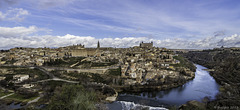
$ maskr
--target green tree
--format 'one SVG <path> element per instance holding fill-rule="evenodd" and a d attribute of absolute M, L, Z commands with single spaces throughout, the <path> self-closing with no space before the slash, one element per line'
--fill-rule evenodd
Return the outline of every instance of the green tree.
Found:
<path fill-rule="evenodd" d="M 73 110 L 94 110 L 95 108 L 95 103 L 96 99 L 95 97 L 95 93 L 91 92 L 87 93 L 88 92 L 81 92 L 76 94 L 78 95 L 74 98 L 73 103 Z"/>
<path fill-rule="evenodd" d="M 55 91 L 54 95 L 51 99 L 49 104 L 48 107 L 49 110 L 95 110 L 96 96 L 94 92 L 89 92 L 84 89 L 83 86 L 79 85 L 62 85 L 64 86 L 55 89 Z"/>

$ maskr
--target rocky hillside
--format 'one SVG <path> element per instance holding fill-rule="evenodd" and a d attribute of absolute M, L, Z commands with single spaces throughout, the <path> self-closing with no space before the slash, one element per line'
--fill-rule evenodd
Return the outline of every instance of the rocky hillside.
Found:
<path fill-rule="evenodd" d="M 226 107 L 230 109 L 237 108 L 239 109 L 240 105 L 240 55 L 240 51 L 238 51 L 230 49 L 214 49 L 214 50 L 194 51 L 183 54 L 184 56 L 193 62 L 207 67 L 214 70 L 211 74 L 215 79 L 221 86 L 219 95 L 216 95 L 217 99 L 216 101 L 208 102 L 207 105 L 208 109 Z"/>

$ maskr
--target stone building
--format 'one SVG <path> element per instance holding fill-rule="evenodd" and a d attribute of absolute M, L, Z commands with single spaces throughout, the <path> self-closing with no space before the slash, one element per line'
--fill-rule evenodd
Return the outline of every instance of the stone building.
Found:
<path fill-rule="evenodd" d="M 84 57 L 91 56 L 95 56 L 96 52 L 97 54 L 97 49 L 95 48 L 86 48 L 82 49 L 74 49 L 70 51 L 71 55 L 71 56 L 75 57 L 86 56 Z"/>
<path fill-rule="evenodd" d="M 25 75 L 19 74 L 21 75 L 14 75 L 13 77 L 13 81 L 14 79 L 15 83 L 19 83 L 25 80 L 29 79 L 29 75 Z"/>
<path fill-rule="evenodd" d="M 140 48 L 152 48 L 153 46 L 153 42 L 149 43 L 145 43 L 141 42 L 140 44 Z"/>
<path fill-rule="evenodd" d="M 97 54 L 98 50 L 99 47 L 100 49 L 100 44 L 98 40 L 98 43 L 97 48 L 85 48 L 84 45 L 79 44 L 77 45 L 69 46 L 70 48 L 69 49 L 70 51 L 66 54 L 74 57 L 78 57 L 85 56 L 83 57 L 91 56 L 95 56 Z"/>

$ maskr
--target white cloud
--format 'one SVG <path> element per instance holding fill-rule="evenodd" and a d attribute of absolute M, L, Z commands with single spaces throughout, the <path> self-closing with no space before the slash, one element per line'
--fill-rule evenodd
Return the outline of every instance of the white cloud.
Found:
<path fill-rule="evenodd" d="M 28 11 L 21 8 L 11 8 L 5 12 L 1 12 L 0 10 L 0 21 L 20 21 L 24 20 L 25 16 L 30 14 Z"/>
<path fill-rule="evenodd" d="M 204 2 L 196 3 L 191 1 L 187 2 L 181 2 L 177 3 L 165 2 L 161 1 L 161 2 L 146 3 L 142 1 L 129 1 L 125 0 L 121 1 L 81 0 L 16 0 L 22 2 L 17 5 L 19 7 L 23 6 L 27 9 L 31 11 L 33 15 L 29 17 L 31 22 L 36 25 L 46 21 L 46 22 L 50 24 L 53 22 L 49 22 L 53 19 L 54 23 L 66 26 L 70 26 L 74 25 L 78 26 L 87 30 L 92 30 L 113 32 L 117 32 L 121 34 L 135 35 L 136 32 L 138 36 L 147 35 L 152 35 L 160 38 L 169 37 L 180 35 L 193 34 L 198 37 L 207 34 L 211 33 L 217 30 L 222 30 L 226 29 L 230 34 L 239 32 L 238 28 L 240 23 L 239 19 L 237 19 L 240 12 L 238 8 L 234 9 L 221 7 L 217 7 L 216 1 L 212 2 Z M 13 12 L 20 11 L 18 14 L 10 14 L 14 16 L 6 17 L 6 13 L 9 11 L 4 12 L 0 12 L 0 20 L 9 20 L 13 21 L 15 20 L 19 21 L 23 20 L 25 16 L 29 14 L 28 10 L 22 11 L 17 8 L 19 10 L 10 9 L 15 11 Z M 5 2 L 10 3 L 15 0 L 0 0 Z M 42 9 L 47 9 L 47 11 L 42 11 Z M 212 9 L 212 7 L 216 7 L 216 9 Z"/>
<path fill-rule="evenodd" d="M 81 13 L 85 15 L 94 16 L 94 19 L 88 20 L 81 19 L 81 17 L 77 18 L 76 22 L 65 18 L 66 22 L 70 22 L 80 26 L 84 26 L 89 28 L 93 28 L 99 30 L 105 29 L 110 31 L 127 32 L 136 32 L 136 29 L 141 28 L 143 29 L 139 30 L 138 29 L 138 33 L 150 34 L 157 35 L 157 34 L 164 35 L 172 33 L 175 35 L 188 33 L 198 35 L 202 35 L 211 33 L 218 30 L 223 30 L 225 29 L 229 32 L 234 33 L 238 32 L 239 22 L 238 18 L 232 21 L 239 12 L 239 10 L 233 12 L 225 8 L 220 10 L 216 9 L 214 10 L 201 7 L 214 6 L 216 2 L 208 2 L 203 4 L 193 3 L 186 7 L 185 2 L 178 4 L 170 4 L 174 6 L 169 8 L 169 4 L 167 5 L 161 2 L 157 4 L 148 5 L 140 2 L 126 1 L 122 2 L 118 1 L 113 1 L 114 3 L 110 1 L 106 2 L 93 1 L 89 0 L 89 2 L 85 3 L 78 3 L 83 4 L 76 7 L 73 6 L 68 8 L 66 11 L 65 8 L 59 9 L 59 13 L 73 14 L 77 14 Z M 95 3 L 100 5 L 93 6 L 93 8 L 91 4 Z M 135 5 L 129 5 L 133 3 Z M 159 32 L 165 32 L 162 34 Z M 182 6 L 182 8 L 178 8 Z M 119 24 L 121 25 L 114 25 Z"/>
<path fill-rule="evenodd" d="M 37 32 L 46 32 L 48 33 L 52 31 L 50 29 L 40 28 L 39 28 L 35 26 L 24 27 L 18 26 L 20 27 L 0 27 L 0 39 L 1 37 L 4 38 L 13 38 L 11 37 L 18 38 L 16 37 L 21 38 L 27 38 L 27 36 L 29 36 L 33 34 L 37 34 Z"/>
<path fill-rule="evenodd" d="M 236 46 L 240 47 L 240 35 L 234 34 L 234 35 L 226 37 L 222 39 L 218 42 L 216 43 L 220 46 L 225 46 L 232 47 Z"/>
<path fill-rule="evenodd" d="M 28 27 L 15 27 L 11 28 L 7 27 L 0 27 L 0 37 L 6 37 L 4 38 L 15 37 L 20 37 L 28 35 L 34 33 L 38 31 L 38 28 L 34 26 L 30 26 Z"/>
<path fill-rule="evenodd" d="M 83 44 L 87 47 L 96 47 L 97 45 L 97 41 L 100 41 L 101 46 L 104 47 L 131 47 L 139 45 L 140 42 L 149 42 L 153 41 L 154 42 L 154 46 L 159 47 L 173 48 L 177 48 L 190 49 L 190 48 L 201 49 L 213 48 L 222 46 L 222 45 L 226 47 L 240 46 L 240 35 L 235 34 L 231 36 L 221 37 L 219 37 L 215 35 L 207 37 L 203 39 L 191 40 L 184 38 L 170 38 L 161 40 L 153 38 L 143 37 L 134 37 L 112 38 L 101 38 L 99 39 L 95 37 L 89 36 L 79 36 L 75 35 L 67 34 L 63 36 L 43 35 L 36 35 L 37 32 L 44 30 L 35 26 L 32 26 L 28 27 L 15 27 L 11 28 L 7 27 L 0 27 L 0 49 L 7 49 L 15 47 L 59 47 L 71 45 L 76 44 Z"/>

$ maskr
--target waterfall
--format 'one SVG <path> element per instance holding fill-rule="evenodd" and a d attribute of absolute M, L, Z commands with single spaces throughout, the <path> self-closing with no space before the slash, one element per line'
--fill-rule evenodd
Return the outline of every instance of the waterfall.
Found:
<path fill-rule="evenodd" d="M 137 104 L 136 104 L 133 102 L 119 101 L 114 102 L 117 103 L 121 105 L 122 110 L 133 110 L 131 109 L 136 110 L 142 109 L 153 110 L 168 110 L 166 108 L 160 107 L 154 107 L 148 106 Z"/>

